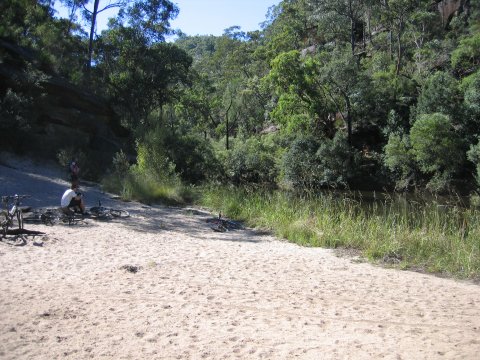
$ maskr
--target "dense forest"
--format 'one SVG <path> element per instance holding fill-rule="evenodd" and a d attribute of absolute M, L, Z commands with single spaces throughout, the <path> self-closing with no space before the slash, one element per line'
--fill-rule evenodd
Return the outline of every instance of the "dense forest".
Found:
<path fill-rule="evenodd" d="M 188 36 L 177 30 L 175 42 L 167 42 L 166 38 L 174 33 L 169 22 L 181 11 L 169 0 L 120 0 L 116 3 L 93 0 L 61 0 L 69 8 L 69 18 L 56 18 L 52 0 L 1 0 L 0 8 L 0 149 L 26 150 L 33 142 L 27 141 L 46 121 L 38 113 L 49 90 L 45 84 L 55 78 L 85 92 L 107 107 L 126 140 L 108 159 L 114 173 L 148 176 L 159 181 L 177 180 L 187 184 L 218 183 L 313 191 L 326 188 L 409 190 L 471 193 L 480 185 L 480 1 L 473 0 L 285 0 L 270 9 L 260 31 L 245 32 L 237 26 L 225 29 L 223 36 Z M 91 154 L 91 144 L 76 143 L 73 137 L 68 147 L 56 149 L 60 162 L 74 153 L 80 154 L 93 177 L 98 157 Z M 108 6 L 118 6 L 118 14 L 101 33 L 96 32 L 96 16 Z M 17 147 L 19 138 L 23 138 L 22 149 Z"/>

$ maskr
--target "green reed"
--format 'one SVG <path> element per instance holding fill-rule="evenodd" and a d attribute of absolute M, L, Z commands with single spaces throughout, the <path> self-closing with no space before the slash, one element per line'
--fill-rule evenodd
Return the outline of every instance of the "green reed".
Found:
<path fill-rule="evenodd" d="M 412 202 L 398 202 L 388 198 L 381 201 L 368 202 L 363 199 L 355 199 L 347 195 L 340 196 L 328 193 L 317 196 L 301 196 L 280 192 L 253 191 L 241 188 L 202 188 L 201 204 L 221 212 L 230 217 L 243 220 L 249 225 L 270 230 L 277 236 L 302 245 L 335 248 L 352 248 L 360 250 L 364 256 L 372 261 L 395 265 L 405 269 L 417 269 L 430 272 L 446 274 L 464 278 L 475 278 L 480 276 L 480 212 L 474 209 L 467 209 L 456 206 L 441 206 L 435 202 L 424 204 Z"/>

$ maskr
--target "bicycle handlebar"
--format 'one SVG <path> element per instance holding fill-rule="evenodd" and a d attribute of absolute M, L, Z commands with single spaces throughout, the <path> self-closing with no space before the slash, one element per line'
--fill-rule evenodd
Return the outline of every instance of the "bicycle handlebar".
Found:
<path fill-rule="evenodd" d="M 1 198 L 3 203 L 8 203 L 8 202 L 22 199 L 31 197 L 31 195 L 22 195 L 14 194 L 16 195 L 2 196 Z"/>

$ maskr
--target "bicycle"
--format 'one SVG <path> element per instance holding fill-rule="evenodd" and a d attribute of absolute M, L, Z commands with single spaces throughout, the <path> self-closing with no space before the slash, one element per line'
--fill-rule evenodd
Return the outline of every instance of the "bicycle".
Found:
<path fill-rule="evenodd" d="M 219 216 L 215 218 L 210 218 L 205 221 L 210 224 L 211 225 L 209 225 L 211 229 L 217 232 L 223 232 L 241 229 L 243 229 L 243 226 L 239 223 L 235 221 L 226 219 L 223 219 L 221 214 L 219 214 Z"/>
<path fill-rule="evenodd" d="M 130 216 L 130 214 L 127 210 L 110 208 L 102 206 L 100 201 L 99 200 L 99 205 L 94 207 L 91 207 L 89 211 L 91 217 L 96 219 L 99 220 L 108 220 L 114 218 L 126 218 Z"/>
<path fill-rule="evenodd" d="M 31 212 L 28 216 L 24 217 L 24 222 L 31 223 L 42 223 L 48 226 L 52 226 L 58 223 L 62 223 L 70 225 L 73 225 L 84 221 L 84 215 L 77 213 L 73 212 L 69 213 L 65 213 L 61 208 L 49 208 L 47 209 L 36 209 Z"/>
<path fill-rule="evenodd" d="M 31 196 L 27 195 L 18 195 L 16 194 L 12 196 L 2 196 L 2 203 L 5 209 L 2 212 L 5 218 L 1 220 L 2 233 L 2 237 L 6 237 L 10 227 L 13 227 L 15 219 L 16 219 L 18 225 L 18 229 L 21 230 L 23 229 L 23 212 L 20 206 L 20 200 Z M 8 209 L 8 206 L 11 201 L 12 205 L 10 209 Z"/>

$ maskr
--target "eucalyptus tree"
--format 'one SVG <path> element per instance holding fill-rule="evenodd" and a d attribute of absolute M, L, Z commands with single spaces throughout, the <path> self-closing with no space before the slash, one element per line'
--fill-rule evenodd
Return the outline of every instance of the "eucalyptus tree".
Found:
<path fill-rule="evenodd" d="M 309 5 L 312 10 L 311 17 L 320 27 L 319 32 L 324 33 L 325 29 L 331 29 L 330 35 L 325 40 L 332 38 L 336 41 L 344 40 L 350 43 L 352 56 L 356 54 L 356 49 L 358 40 L 364 41 L 364 36 L 367 8 L 367 0 L 310 0 Z"/>
<path fill-rule="evenodd" d="M 401 69 L 405 50 L 404 39 L 404 34 L 407 29 L 407 26 L 412 16 L 415 12 L 419 3 L 423 3 L 424 6 L 427 1 L 421 0 L 383 0 L 382 5 L 381 21 L 385 23 L 389 30 L 391 35 L 390 40 L 390 52 L 393 58 L 394 37 L 396 44 L 396 74 L 398 75 Z"/>
<path fill-rule="evenodd" d="M 312 58 L 303 58 L 298 50 L 291 51 L 279 54 L 271 63 L 271 71 L 265 79 L 270 85 L 278 98 L 271 114 L 272 118 L 281 125 L 288 132 L 320 133 L 321 136 L 333 137 L 335 131 L 334 127 L 335 119 L 334 113 L 335 109 L 328 100 L 324 85 L 319 78 L 319 71 L 320 67 L 318 61 Z"/>
<path fill-rule="evenodd" d="M 183 111 L 193 119 L 196 112 L 197 124 L 201 125 L 203 132 L 212 136 L 225 138 L 225 146 L 229 150 L 231 137 L 236 135 L 241 128 L 251 132 L 259 124 L 263 123 L 264 115 L 263 105 L 267 99 L 259 84 L 266 69 L 259 64 L 263 61 L 254 55 L 258 44 L 250 41 L 252 33 L 244 33 L 239 27 L 235 26 L 225 30 L 224 35 L 217 37 L 183 37 L 175 42 L 194 57 L 193 68 L 196 75 L 192 87 L 186 90 L 183 100 Z"/>
<path fill-rule="evenodd" d="M 71 22 L 77 19 L 77 12 L 79 12 L 89 25 L 89 37 L 87 55 L 85 66 L 88 72 L 90 71 L 92 60 L 94 38 L 95 36 L 97 21 L 97 16 L 101 13 L 109 9 L 118 8 L 125 6 L 128 0 L 121 0 L 114 2 L 110 0 L 106 1 L 96 0 L 60 0 L 69 11 L 68 15 Z"/>
<path fill-rule="evenodd" d="M 440 113 L 420 115 L 413 125 L 410 134 L 412 149 L 411 151 L 419 167 L 424 174 L 433 174 L 433 178 L 428 185 L 435 191 L 444 189 L 457 171 L 462 168 L 466 156 L 461 138 L 457 134 L 448 116 Z"/>
<path fill-rule="evenodd" d="M 150 44 L 150 39 L 142 34 L 146 34 L 135 27 L 126 27 L 118 22 L 108 30 L 104 32 L 99 44 L 98 71 L 101 71 L 103 81 L 108 87 L 109 94 L 131 128 L 136 129 L 140 127 L 149 125 L 149 118 L 156 109 L 160 115 L 162 106 L 178 98 L 182 83 L 188 82 L 188 72 L 191 65 L 191 58 L 182 50 L 172 44 L 159 42 Z"/>
<path fill-rule="evenodd" d="M 309 41 L 310 33 L 314 30 L 315 26 L 310 20 L 310 15 L 312 10 L 310 6 L 310 0 L 282 0 L 278 6 L 272 7 L 269 13 L 268 26 L 264 29 L 265 33 L 268 58 L 271 60 L 280 53 L 288 51 L 293 49 L 300 50 L 307 46 L 312 45 Z"/>
<path fill-rule="evenodd" d="M 63 4 L 69 9 L 69 15 L 70 19 L 75 19 L 76 13 L 80 12 L 82 16 L 89 24 L 89 36 L 86 65 L 87 73 L 91 70 L 94 44 L 97 22 L 97 18 L 99 14 L 110 9 L 118 8 L 119 18 L 128 20 L 131 26 L 135 26 L 145 32 L 146 36 L 152 39 L 152 41 L 164 41 L 164 35 L 170 31 L 169 26 L 169 20 L 178 14 L 178 8 L 171 1 L 165 0 L 120 0 L 116 1 L 108 0 L 62 0 Z M 128 12 L 128 16 L 124 15 Z"/>

